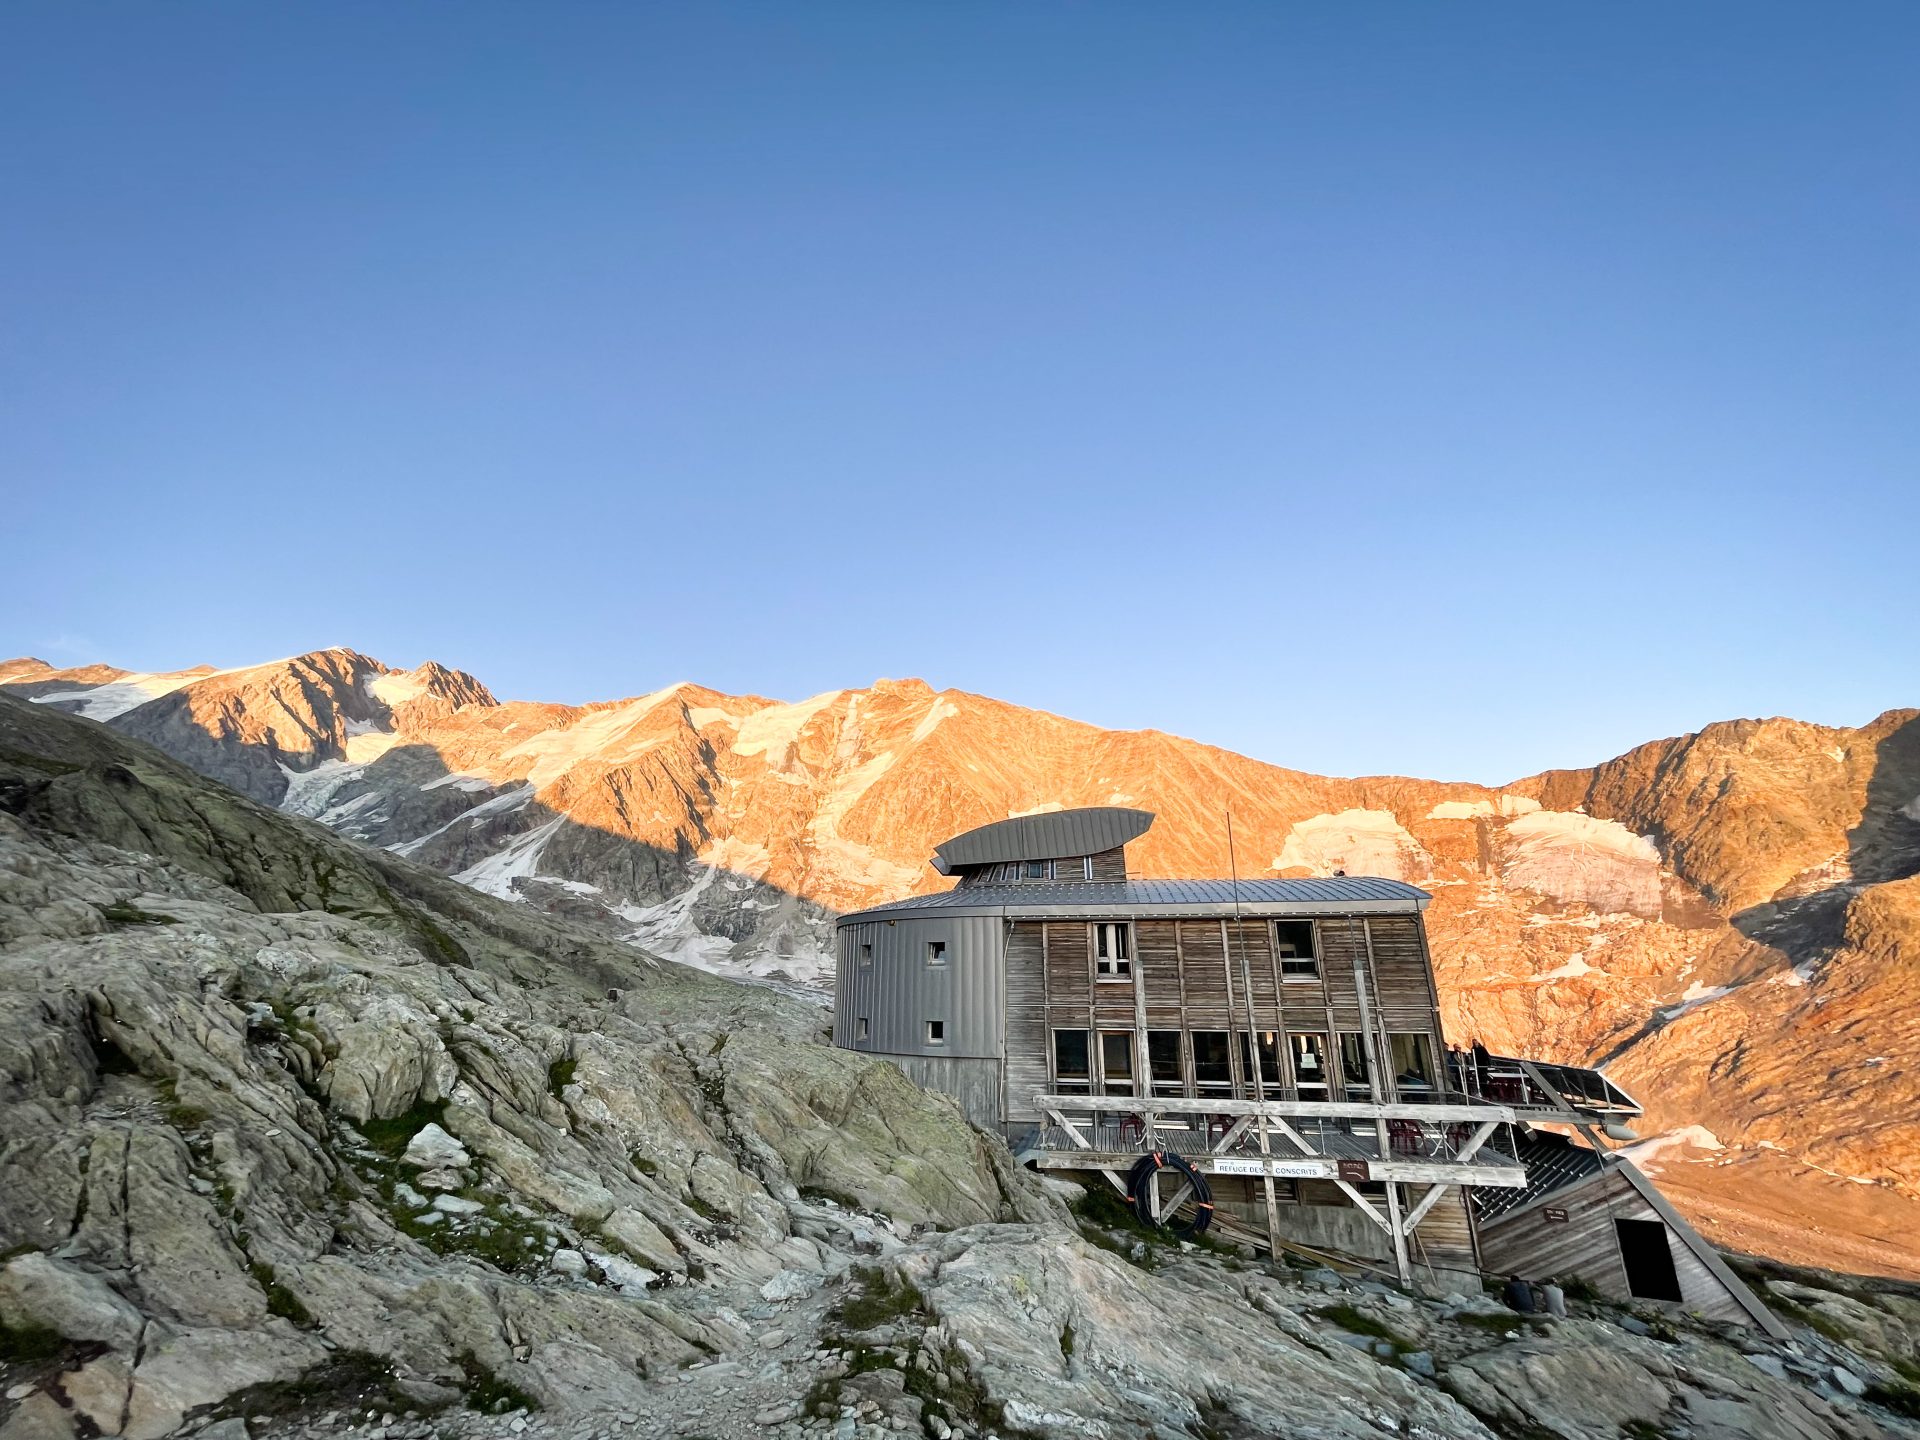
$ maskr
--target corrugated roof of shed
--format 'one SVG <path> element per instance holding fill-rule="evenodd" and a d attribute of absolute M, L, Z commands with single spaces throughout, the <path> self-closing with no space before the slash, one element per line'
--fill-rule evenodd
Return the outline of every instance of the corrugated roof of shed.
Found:
<path fill-rule="evenodd" d="M 1416 887 L 1380 876 L 1289 879 L 1216 880 L 1135 880 L 1120 882 L 1023 883 L 967 886 L 893 902 L 843 916 L 841 922 L 928 913 L 1020 913 L 1040 915 L 1103 915 L 1132 910 L 1172 914 L 1229 914 L 1235 905 L 1248 914 L 1413 911 L 1423 910 L 1431 896 Z"/>
<path fill-rule="evenodd" d="M 981 826 L 936 845 L 935 869 L 950 875 L 956 867 L 1095 854 L 1121 846 L 1145 833 L 1156 817 L 1149 811 L 1120 807 L 1085 807 L 1010 818 Z"/>

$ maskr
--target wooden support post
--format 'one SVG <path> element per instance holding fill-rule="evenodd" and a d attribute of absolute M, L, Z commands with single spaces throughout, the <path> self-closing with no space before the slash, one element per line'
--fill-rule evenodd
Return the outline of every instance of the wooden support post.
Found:
<path fill-rule="evenodd" d="M 1396 1271 L 1402 1285 L 1411 1288 L 1412 1278 L 1406 1231 L 1402 1225 L 1398 1183 L 1388 1182 L 1385 1188 L 1389 1231 L 1392 1238 Z"/>
<path fill-rule="evenodd" d="M 1270 1154 L 1267 1118 L 1263 1115 L 1257 1120 L 1260 1151 L 1263 1157 L 1263 1177 L 1266 1220 L 1270 1256 L 1276 1258 L 1280 1255 L 1276 1189 L 1270 1162 L 1266 1159 Z"/>

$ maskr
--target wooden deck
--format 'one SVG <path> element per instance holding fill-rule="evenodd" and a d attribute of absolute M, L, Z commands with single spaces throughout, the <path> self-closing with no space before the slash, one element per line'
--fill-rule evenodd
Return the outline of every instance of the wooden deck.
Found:
<path fill-rule="evenodd" d="M 1525 1184 L 1525 1170 L 1508 1145 L 1495 1136 L 1502 1117 L 1488 1110 L 1440 1120 L 1410 1118 L 1405 1107 L 1363 1107 L 1396 1112 L 1358 1117 L 1305 1116 L 1290 1112 L 1302 1107 L 1250 1102 L 1224 1102 L 1225 1114 L 1161 1115 L 1151 1126 L 1138 1115 L 1115 1110 L 1113 1098 L 1047 1097 L 1049 1120 L 1018 1146 L 1021 1157 L 1042 1169 L 1124 1171 L 1151 1151 L 1176 1153 L 1204 1174 L 1481 1186 L 1507 1188 Z M 1170 1102 L 1182 1110 L 1196 1102 Z"/>

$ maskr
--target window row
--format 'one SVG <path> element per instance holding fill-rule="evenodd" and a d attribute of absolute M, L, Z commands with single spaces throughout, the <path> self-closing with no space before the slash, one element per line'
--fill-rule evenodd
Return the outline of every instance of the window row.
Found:
<path fill-rule="evenodd" d="M 1271 938 L 1282 979 L 1291 982 L 1316 982 L 1321 977 L 1314 921 L 1271 921 Z M 1095 925 L 1095 979 L 1102 981 L 1124 981 L 1132 979 L 1132 922 L 1102 922 Z"/>
<path fill-rule="evenodd" d="M 1281 1035 L 1276 1031 L 1149 1030 L 1145 1031 L 1145 1076 L 1139 1075 L 1134 1030 L 1054 1029 L 1051 1053 L 1055 1093 L 1125 1095 L 1147 1093 L 1169 1097 L 1255 1098 L 1256 1083 L 1260 1098 L 1312 1101 L 1333 1099 L 1336 1084 L 1347 1099 L 1371 1098 L 1373 1065 L 1364 1034 L 1339 1031 L 1330 1050 L 1326 1033 L 1300 1032 Z M 1433 1041 L 1426 1033 L 1397 1033 L 1386 1036 L 1396 1088 L 1402 1093 L 1435 1088 Z M 1289 1093 L 1281 1049 L 1295 1081 Z M 1139 1088 L 1143 1078 L 1151 1090 Z"/>
<path fill-rule="evenodd" d="M 995 867 L 985 878 L 1004 883 L 1025 883 L 1075 879 L 1090 881 L 1093 877 L 1093 860 L 1091 856 L 1008 862 Z"/>
<path fill-rule="evenodd" d="M 1313 982 L 1321 978 L 1314 921 L 1273 921 L 1272 941 L 1283 981 Z M 1133 977 L 1133 926 L 1131 922 L 1099 922 L 1094 925 L 1093 955 L 1096 980 L 1109 983 L 1129 982 Z M 930 967 L 942 967 L 948 963 L 949 946 L 946 940 L 925 941 L 925 963 Z M 858 967 L 869 968 L 874 964 L 874 944 L 862 941 L 858 948 Z M 1055 862 L 1026 862 L 1050 865 Z"/>

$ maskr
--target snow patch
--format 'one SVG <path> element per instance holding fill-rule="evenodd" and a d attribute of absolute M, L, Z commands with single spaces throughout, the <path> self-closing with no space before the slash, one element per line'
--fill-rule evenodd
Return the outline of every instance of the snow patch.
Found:
<path fill-rule="evenodd" d="M 960 714 L 958 705 L 943 698 L 936 701 L 917 725 L 910 737 L 910 743 L 918 743 L 931 735 L 944 719 Z"/>
<path fill-rule="evenodd" d="M 523 784 L 461 813 L 432 831 L 411 840 L 386 846 L 391 853 L 410 858 L 430 841 L 449 831 L 455 826 L 483 817 L 504 814 L 523 807 L 533 799 L 534 787 L 530 784 Z"/>
<path fill-rule="evenodd" d="M 1668 1022 L 1732 993 L 1736 986 L 1706 986 L 1694 980 L 1683 993 L 1680 1003 L 1660 1009 L 1657 1013 L 1663 1022 Z"/>
<path fill-rule="evenodd" d="M 72 712 L 96 721 L 107 721 L 151 701 L 209 676 L 206 672 L 135 673 L 100 685 L 71 690 L 44 693 L 30 697 L 36 703 L 57 705 L 63 708 L 72 707 Z"/>
<path fill-rule="evenodd" d="M 836 701 L 845 692 L 836 689 L 797 703 L 770 705 L 748 717 L 740 726 L 732 749 L 732 753 L 745 757 L 764 755 L 768 769 L 780 771 L 786 768 L 792 748 L 807 724 L 820 712 Z"/>
<path fill-rule="evenodd" d="M 1436 804 L 1425 817 L 1432 820 L 1457 820 L 1517 816 L 1537 812 L 1542 808 L 1537 800 L 1522 796 L 1503 795 L 1495 799 L 1484 799 L 1472 801 L 1449 801 Z"/>
<path fill-rule="evenodd" d="M 716 707 L 688 707 L 686 714 L 689 725 L 697 730 L 711 724 L 722 723 L 737 727 L 740 723 L 738 718 L 727 711 Z"/>
<path fill-rule="evenodd" d="M 366 767 L 350 760 L 328 759 L 305 771 L 294 770 L 283 763 L 278 765 L 289 785 L 278 806 L 282 812 L 306 818 L 317 818 L 328 809 L 333 795 L 348 782 L 360 777 Z"/>
<path fill-rule="evenodd" d="M 1505 827 L 1501 878 L 1510 886 L 1542 893 L 1566 903 L 1580 902 L 1602 911 L 1627 912 L 1647 917 L 1659 916 L 1661 904 L 1660 856 L 1652 841 L 1615 822 L 1575 813 L 1540 810 L 1517 817 Z"/>
<path fill-rule="evenodd" d="M 501 850 L 452 877 L 456 881 L 482 892 L 507 900 L 520 900 L 512 882 L 520 878 L 533 878 L 541 852 L 565 822 L 565 816 L 557 816 L 534 829 L 517 837 Z"/>
<path fill-rule="evenodd" d="M 1431 858 L 1390 811 L 1351 808 L 1340 813 L 1316 815 L 1293 826 L 1270 868 L 1277 871 L 1299 868 L 1320 876 L 1340 869 L 1351 875 L 1380 876 L 1404 881 L 1422 878 L 1431 870 Z"/>
<path fill-rule="evenodd" d="M 1625 1148 L 1618 1153 L 1644 1170 L 1664 1162 L 1659 1159 L 1665 1151 L 1676 1148 L 1697 1149 L 1709 1152 L 1720 1152 L 1726 1148 L 1711 1130 L 1696 1124 L 1661 1134 Z"/>
<path fill-rule="evenodd" d="M 581 714 L 573 723 L 545 731 L 502 752 L 502 759 L 525 757 L 533 761 L 526 779 L 537 789 L 544 789 L 581 763 L 592 760 L 611 766 L 631 761 L 659 743 L 659 737 L 621 747 L 615 743 L 683 685 L 679 682 L 652 694 Z"/>
<path fill-rule="evenodd" d="M 392 710 L 418 697 L 426 691 L 426 683 L 415 674 L 407 672 L 391 672 L 368 677 L 363 683 L 365 691 Z"/>
<path fill-rule="evenodd" d="M 1536 974 L 1530 977 L 1533 981 L 1540 982 L 1576 978 L 1590 974 L 1605 972 L 1598 971 L 1587 962 L 1583 954 L 1576 953 L 1565 962 L 1554 969 Z"/>
<path fill-rule="evenodd" d="M 452 772 L 420 785 L 419 790 L 426 791 L 451 786 L 465 792 L 473 793 L 491 788 L 493 782 L 484 777 L 460 772 Z"/>

